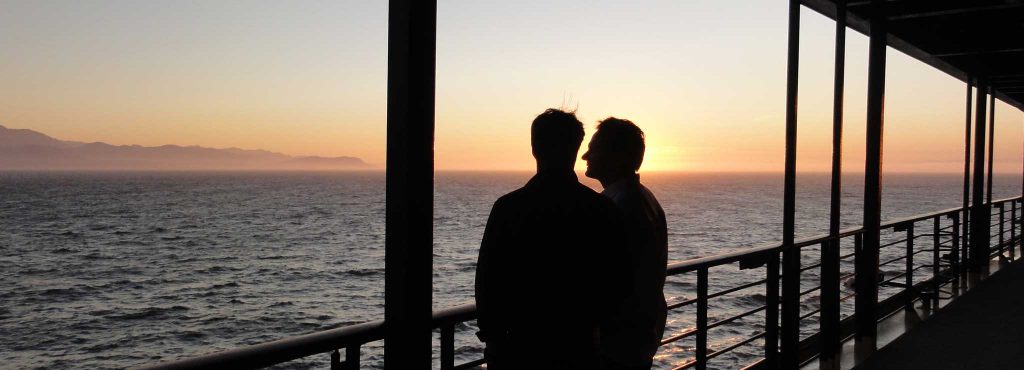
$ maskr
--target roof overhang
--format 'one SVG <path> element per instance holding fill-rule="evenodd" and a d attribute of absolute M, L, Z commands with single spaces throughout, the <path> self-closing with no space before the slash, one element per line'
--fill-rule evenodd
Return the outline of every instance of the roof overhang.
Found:
<path fill-rule="evenodd" d="M 1024 112 L 1024 0 L 886 0 L 885 7 L 889 34 L 887 38 L 889 46 L 963 81 L 970 77 L 985 78 L 994 89 L 996 98 Z M 847 24 L 852 29 L 866 35 L 869 31 L 870 1 L 850 0 L 847 6 Z M 836 0 L 800 0 L 803 5 L 832 19 L 836 17 Z"/>

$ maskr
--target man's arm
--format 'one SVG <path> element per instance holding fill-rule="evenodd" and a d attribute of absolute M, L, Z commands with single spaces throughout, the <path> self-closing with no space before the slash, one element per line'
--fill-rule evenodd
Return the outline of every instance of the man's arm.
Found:
<path fill-rule="evenodd" d="M 497 281 L 500 277 L 495 265 L 497 252 L 500 248 L 499 244 L 501 240 L 498 233 L 501 226 L 499 201 L 493 205 L 486 225 L 479 252 L 475 280 L 475 298 L 478 318 L 477 322 L 480 330 L 477 335 L 481 341 L 486 342 L 494 340 L 498 338 L 495 334 L 503 331 L 499 323 L 496 310 L 499 306 L 492 297 L 502 294 L 495 291 L 498 287 Z"/>
<path fill-rule="evenodd" d="M 600 277 L 604 290 L 602 307 L 606 308 L 602 315 L 606 320 L 615 316 L 625 301 L 633 291 L 635 276 L 630 265 L 630 259 L 629 242 L 627 238 L 626 225 L 620 210 L 609 201 L 608 214 L 603 228 L 602 247 L 601 270 L 605 272 Z"/>

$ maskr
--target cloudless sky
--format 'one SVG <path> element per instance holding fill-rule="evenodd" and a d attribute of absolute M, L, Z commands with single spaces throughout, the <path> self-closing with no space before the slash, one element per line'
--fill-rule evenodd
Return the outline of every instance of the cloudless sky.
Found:
<path fill-rule="evenodd" d="M 296 155 L 357 156 L 382 167 L 385 161 L 387 2 L 382 0 L 320 1 L 54 1 L 0 0 L 0 125 L 37 130 L 61 139 L 147 145 L 179 144 L 271 150 Z M 632 119 L 649 135 L 645 170 L 720 171 L 781 171 L 783 162 L 787 2 L 779 0 L 539 1 L 440 0 L 438 10 L 436 168 L 530 170 L 529 122 L 546 107 L 577 108 L 590 136 L 597 120 L 610 116 Z M 885 171 L 962 171 L 965 84 L 891 49 L 888 54 L 885 144 Z M 802 13 L 799 171 L 825 171 L 829 167 L 834 22 L 805 8 Z M 856 172 L 863 169 L 867 55 L 867 38 L 853 31 L 848 34 L 845 169 Z M 999 102 L 997 109 L 996 172 L 1021 172 L 1024 113 Z"/>

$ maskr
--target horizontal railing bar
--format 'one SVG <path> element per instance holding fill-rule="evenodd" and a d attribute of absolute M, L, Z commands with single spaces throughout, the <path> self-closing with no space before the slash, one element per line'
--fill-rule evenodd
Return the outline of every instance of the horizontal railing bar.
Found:
<path fill-rule="evenodd" d="M 662 340 L 661 343 L 662 346 L 685 338 L 691 336 L 697 332 L 696 327 L 692 327 L 685 329 L 679 333 Z"/>
<path fill-rule="evenodd" d="M 696 302 L 698 298 L 691 298 L 680 302 L 671 304 L 667 306 L 667 310 L 672 310 L 692 304 Z"/>
<path fill-rule="evenodd" d="M 384 320 L 377 320 L 278 340 L 187 359 L 141 367 L 137 369 L 157 370 L 188 369 L 255 368 L 264 367 L 305 357 L 328 352 L 341 348 L 382 340 Z M 434 312 L 432 316 L 432 330 L 444 325 L 468 321 L 476 318 L 475 304 L 469 303 Z"/>
<path fill-rule="evenodd" d="M 763 332 L 756 335 L 747 338 L 743 340 L 720 350 L 712 351 L 707 355 L 706 359 L 710 360 L 719 355 L 733 350 L 741 346 L 748 344 L 753 341 L 758 339 L 764 337 L 765 334 Z M 672 369 L 677 370 L 688 369 L 693 367 L 697 365 L 697 361 L 692 361 Z"/>
<path fill-rule="evenodd" d="M 697 258 L 673 263 L 668 266 L 668 275 L 674 275 L 694 271 L 701 267 L 712 267 L 737 262 L 743 259 L 782 251 L 782 246 L 778 243 L 773 243 L 726 253 L 720 255 Z M 895 220 L 880 224 L 880 229 L 888 229 L 919 221 L 960 213 L 964 207 L 956 207 L 939 211 Z M 819 244 L 823 242 L 855 235 L 863 232 L 861 226 L 842 230 L 835 235 L 824 234 L 801 239 L 794 242 L 794 247 L 799 248 Z M 1018 198 L 1009 198 L 1000 201 L 1008 201 L 1018 199 Z"/>
<path fill-rule="evenodd" d="M 908 258 L 906 257 L 908 256 L 904 255 L 903 256 L 888 260 L 879 264 L 879 267 L 888 265 L 888 264 L 901 260 Z"/>
<path fill-rule="evenodd" d="M 779 252 L 781 248 L 779 244 L 767 244 L 761 246 L 740 250 L 719 255 L 705 257 L 672 263 L 667 267 L 667 275 L 670 276 L 695 271 L 700 268 L 705 267 L 711 267 L 738 262 L 744 259 L 764 256 Z"/>
<path fill-rule="evenodd" d="M 708 324 L 707 329 L 711 329 L 740 319 L 764 310 L 767 306 L 760 306 L 760 307 L 735 315 L 731 317 Z M 697 331 L 696 327 L 692 327 L 686 329 L 681 332 L 661 341 L 661 345 L 668 344 L 695 335 Z"/>
<path fill-rule="evenodd" d="M 761 306 L 756 308 L 728 318 L 714 322 L 714 323 L 709 324 L 707 328 L 710 329 L 729 323 L 748 316 L 763 310 L 767 307 L 765 306 Z"/>
<path fill-rule="evenodd" d="M 377 320 L 369 322 L 297 336 L 282 339 L 181 360 L 136 368 L 149 370 L 194 369 L 255 368 L 264 367 L 313 355 L 330 352 L 336 349 L 383 339 L 384 320 Z"/>
<path fill-rule="evenodd" d="M 889 243 L 883 244 L 879 246 L 880 249 L 899 244 L 905 243 L 908 240 L 906 239 L 901 239 Z"/>
<path fill-rule="evenodd" d="M 895 275 L 891 278 L 883 281 L 878 285 L 881 285 L 886 284 L 892 282 L 892 281 L 901 277 L 905 277 L 907 273 L 906 271 L 902 271 Z M 911 272 L 915 272 L 919 270 L 925 268 L 930 267 L 932 266 L 922 265 L 911 269 Z"/>
<path fill-rule="evenodd" d="M 816 309 L 804 315 L 800 316 L 799 320 L 803 320 L 805 319 L 821 312 L 821 311 L 820 307 L 819 309 Z"/>
<path fill-rule="evenodd" d="M 888 260 L 884 262 L 879 264 L 879 267 L 888 265 L 889 264 L 897 261 L 906 259 L 907 257 L 908 256 L 904 255 L 903 256 Z M 920 249 L 922 250 L 917 250 L 916 249 L 914 253 L 911 254 L 915 255 L 932 251 L 931 249 Z"/>
<path fill-rule="evenodd" d="M 708 295 L 709 299 L 721 296 L 741 290 L 757 286 L 765 283 L 768 279 L 762 279 L 760 280 L 745 284 Z"/>
<path fill-rule="evenodd" d="M 712 353 L 708 354 L 707 359 L 709 360 L 714 358 L 721 354 L 726 353 L 735 349 L 739 347 L 750 343 L 765 336 L 764 332 L 755 335 L 747 338 L 741 341 L 720 350 L 715 351 Z"/>
<path fill-rule="evenodd" d="M 804 267 L 801 268 L 800 271 L 801 272 L 807 271 L 812 269 L 817 268 L 821 266 L 821 263 L 819 262 L 808 266 Z"/>
<path fill-rule="evenodd" d="M 476 360 L 475 360 L 462 364 L 458 365 L 453 368 L 456 370 L 469 369 L 477 367 L 486 363 L 486 359 L 485 358 L 481 358 Z"/>
<path fill-rule="evenodd" d="M 255 368 L 268 366 L 300 358 L 329 352 L 339 349 L 383 339 L 383 319 L 278 340 L 191 358 L 140 367 L 140 369 L 193 369 L 237 367 Z M 780 253 L 787 248 L 801 248 L 818 245 L 827 241 L 836 240 L 863 233 L 861 226 L 842 230 L 836 234 L 817 235 L 797 240 L 789 247 L 784 247 L 778 243 L 771 243 L 712 256 L 703 257 L 670 263 L 666 270 L 666 275 L 676 275 L 707 268 L 749 260 L 755 261 Z M 432 318 L 432 329 L 476 319 L 475 305 L 470 303 L 434 312 Z M 965 211 L 961 206 L 890 221 L 880 224 L 880 229 L 887 230 L 905 226 L 921 221 L 945 216 L 951 217 Z M 1021 201 L 1021 196 L 992 201 L 992 205 Z M 1011 227 L 1015 228 L 1018 217 L 1012 216 L 1010 220 Z M 475 366 L 483 363 L 482 359 L 467 363 Z M 1017 238 L 1005 244 L 1016 245 L 1021 238 Z M 844 301 L 856 295 L 851 294 L 840 298 Z M 839 257 L 845 259 L 855 255 L 851 253 Z M 683 338 L 692 329 L 682 332 Z M 953 224 L 941 229 L 953 228 Z M 750 286 L 766 282 L 762 280 Z M 927 266 L 920 266 L 913 271 Z"/>

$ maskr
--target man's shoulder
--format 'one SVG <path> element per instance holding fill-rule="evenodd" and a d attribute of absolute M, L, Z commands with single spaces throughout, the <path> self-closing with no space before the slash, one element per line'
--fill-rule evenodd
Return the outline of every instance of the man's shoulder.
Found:
<path fill-rule="evenodd" d="M 530 196 L 527 193 L 525 186 L 524 188 L 520 188 L 501 196 L 496 200 L 492 208 L 495 209 L 501 209 L 506 208 L 520 204 Z"/>
<path fill-rule="evenodd" d="M 574 191 L 577 198 L 587 204 L 591 204 L 603 208 L 615 209 L 615 204 L 610 198 L 578 182 Z"/>

